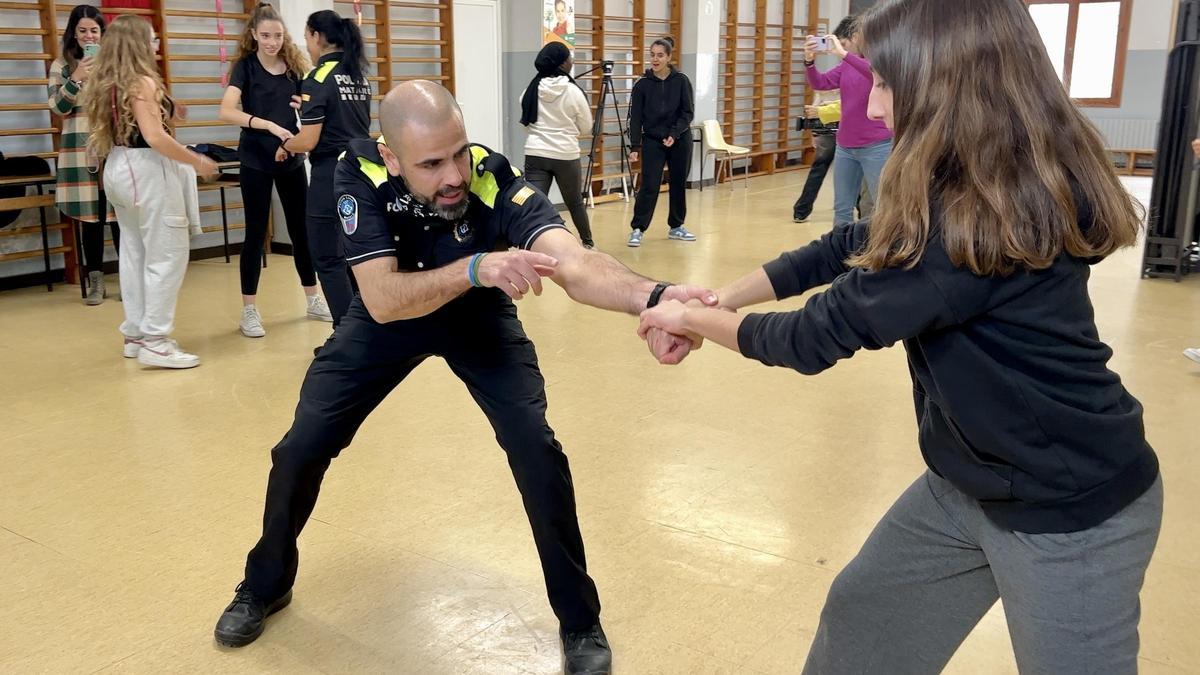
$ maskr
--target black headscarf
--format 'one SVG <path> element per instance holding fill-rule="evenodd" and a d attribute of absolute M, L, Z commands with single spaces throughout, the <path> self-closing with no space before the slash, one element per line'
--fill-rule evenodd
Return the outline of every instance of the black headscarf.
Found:
<path fill-rule="evenodd" d="M 567 76 L 574 84 L 574 79 L 560 67 L 570 59 L 570 50 L 565 44 L 558 42 L 552 42 L 545 45 L 539 52 L 534 62 L 537 74 L 531 81 L 524 93 L 521 100 L 522 109 L 521 124 L 527 126 L 538 121 L 538 89 L 541 80 L 548 77 Z"/>

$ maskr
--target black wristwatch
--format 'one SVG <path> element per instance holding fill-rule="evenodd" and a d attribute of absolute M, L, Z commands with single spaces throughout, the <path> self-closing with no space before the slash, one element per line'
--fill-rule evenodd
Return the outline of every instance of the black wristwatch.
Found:
<path fill-rule="evenodd" d="M 646 309 L 652 308 L 659 304 L 662 295 L 668 287 L 672 286 L 673 284 L 666 282 L 659 282 L 651 292 L 647 302 Z"/>

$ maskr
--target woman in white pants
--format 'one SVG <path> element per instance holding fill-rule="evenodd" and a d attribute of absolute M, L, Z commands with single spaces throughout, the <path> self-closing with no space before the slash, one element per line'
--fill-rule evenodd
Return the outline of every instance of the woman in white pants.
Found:
<path fill-rule="evenodd" d="M 216 174 L 214 162 L 185 148 L 171 136 L 165 122 L 176 114 L 175 104 L 167 94 L 153 59 L 159 41 L 149 23 L 139 17 L 123 16 L 113 21 L 95 65 L 84 106 L 95 126 L 88 146 L 99 158 L 106 158 L 104 177 L 105 191 L 123 226 L 121 236 L 120 280 L 125 316 L 120 328 L 124 338 L 124 357 L 137 358 L 140 364 L 168 368 L 190 368 L 200 364 L 198 356 L 183 351 L 171 338 L 176 302 L 188 261 L 190 230 L 200 226 L 195 176 Z"/>

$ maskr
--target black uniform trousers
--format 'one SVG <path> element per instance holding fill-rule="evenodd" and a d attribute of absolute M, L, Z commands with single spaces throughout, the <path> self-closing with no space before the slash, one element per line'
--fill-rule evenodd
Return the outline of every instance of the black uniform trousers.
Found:
<path fill-rule="evenodd" d="M 669 203 L 668 224 L 671 229 L 685 225 L 687 209 L 686 204 L 686 183 L 691 161 L 692 136 L 690 130 L 678 137 L 669 149 L 659 140 L 644 137 L 641 152 L 642 170 L 639 189 L 635 199 L 634 214 L 631 227 L 645 232 L 650 225 L 659 197 L 664 166 L 669 167 Z"/>
<path fill-rule="evenodd" d="M 421 362 L 432 355 L 444 358 L 489 419 L 501 447 L 505 450 L 534 534 L 551 605 L 564 630 L 582 630 L 598 622 L 600 605 L 595 584 L 588 576 L 568 460 L 545 419 L 547 401 L 534 347 L 525 334 L 512 302 L 497 289 L 474 289 L 426 317 L 380 325 L 371 319 L 360 299 L 356 297 L 338 329 L 310 367 L 303 384 L 293 426 L 273 450 L 261 539 L 247 557 L 245 586 L 268 602 L 285 594 L 294 584 L 298 562 L 297 539 L 315 505 L 323 476 L 332 459 L 347 446 L 366 417 Z"/>
<path fill-rule="evenodd" d="M 332 315 L 334 326 L 338 325 L 354 297 L 349 268 L 345 260 L 335 203 L 338 196 L 333 194 L 334 172 L 338 161 L 335 156 L 312 160 L 311 180 L 307 193 L 306 226 L 313 265 Z"/>
<path fill-rule="evenodd" d="M 808 218 L 812 213 L 815 202 L 829 169 L 832 165 L 836 154 L 836 134 L 814 134 L 816 150 L 813 164 L 810 168 L 800 196 L 793 206 L 793 218 L 798 219 Z"/>

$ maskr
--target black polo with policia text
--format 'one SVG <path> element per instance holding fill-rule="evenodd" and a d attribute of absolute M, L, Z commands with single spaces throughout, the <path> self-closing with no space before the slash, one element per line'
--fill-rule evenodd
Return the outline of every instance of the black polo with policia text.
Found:
<path fill-rule="evenodd" d="M 513 246 L 528 250 L 541 234 L 552 229 L 565 228 L 564 222 L 547 198 L 521 178 L 503 156 L 480 145 L 469 145 L 473 170 L 468 197 L 470 204 L 466 216 L 454 222 L 443 219 L 415 199 L 401 178 L 389 176 L 375 140 L 353 141 L 335 171 L 336 212 L 342 232 L 346 260 L 351 266 L 381 256 L 395 256 L 401 270 L 414 272 L 431 270 L 475 253 L 503 250 Z"/>
<path fill-rule="evenodd" d="M 336 157 L 344 151 L 351 141 L 370 137 L 370 110 L 372 91 L 369 81 L 364 77 L 356 82 L 348 73 L 342 61 L 343 51 L 323 55 L 302 84 L 300 120 L 303 125 L 322 124 L 320 138 L 310 157 L 313 162 Z"/>

